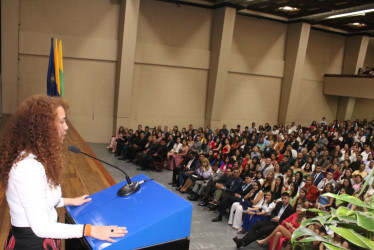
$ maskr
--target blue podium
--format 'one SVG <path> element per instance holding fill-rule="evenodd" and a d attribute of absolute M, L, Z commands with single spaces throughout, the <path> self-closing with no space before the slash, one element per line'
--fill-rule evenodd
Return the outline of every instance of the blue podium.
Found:
<path fill-rule="evenodd" d="M 113 186 L 91 195 L 92 201 L 83 205 L 78 207 L 70 206 L 66 207 L 68 220 L 72 223 L 79 224 L 90 224 L 98 226 L 103 225 L 115 225 L 127 227 L 128 234 L 121 238 L 112 238 L 116 241 L 112 243 L 95 239 L 91 237 L 84 237 L 90 249 L 138 249 L 151 247 L 156 248 L 165 244 L 169 244 L 168 249 L 173 249 L 173 245 L 177 247 L 176 242 L 186 241 L 188 248 L 191 224 L 192 210 L 192 204 L 163 187 L 155 181 L 152 180 L 142 184 L 139 191 L 127 197 L 121 197 L 117 196 L 117 192 L 126 182 L 119 183 Z M 146 175 L 141 174 L 130 179 L 133 181 L 139 181 L 149 179 Z M 164 246 L 159 249 L 166 249 Z"/>

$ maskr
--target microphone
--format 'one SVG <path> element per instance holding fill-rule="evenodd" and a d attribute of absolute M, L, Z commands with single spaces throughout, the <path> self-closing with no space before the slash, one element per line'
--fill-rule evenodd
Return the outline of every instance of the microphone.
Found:
<path fill-rule="evenodd" d="M 108 165 L 120 171 L 126 176 L 127 184 L 119 189 L 117 193 L 117 195 L 122 197 L 131 195 L 132 194 L 136 192 L 140 189 L 140 183 L 136 182 L 137 181 L 131 182 L 131 181 L 130 177 L 126 174 L 126 172 L 116 166 L 113 165 L 97 158 L 81 151 L 80 148 L 77 147 L 73 145 L 69 145 L 68 148 L 68 150 L 74 153 L 80 153 L 99 161 Z"/>

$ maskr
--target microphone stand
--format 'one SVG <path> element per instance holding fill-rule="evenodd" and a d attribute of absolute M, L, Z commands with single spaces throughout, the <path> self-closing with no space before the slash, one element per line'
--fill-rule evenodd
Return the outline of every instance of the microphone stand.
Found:
<path fill-rule="evenodd" d="M 140 189 L 140 184 L 137 182 L 136 181 L 132 182 L 129 176 L 121 169 L 109 163 L 99 159 L 95 157 L 81 151 L 78 152 L 89 157 L 99 161 L 108 165 L 120 171 L 125 174 L 127 182 L 127 184 L 119 189 L 117 193 L 117 195 L 123 197 L 128 196 L 136 192 Z M 72 152 L 74 152 L 73 150 Z"/>

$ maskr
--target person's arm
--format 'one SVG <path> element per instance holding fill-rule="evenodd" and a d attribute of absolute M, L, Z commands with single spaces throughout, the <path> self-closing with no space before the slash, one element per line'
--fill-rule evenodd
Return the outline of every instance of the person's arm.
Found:
<path fill-rule="evenodd" d="M 189 151 L 189 147 L 187 145 L 185 148 L 185 152 L 179 155 L 183 156 L 186 156 L 187 155 Z"/>
<path fill-rule="evenodd" d="M 275 184 L 274 180 L 271 184 L 271 190 L 274 194 L 275 188 Z"/>
<path fill-rule="evenodd" d="M 55 222 L 51 222 L 46 206 L 47 202 L 47 195 L 46 191 L 49 187 L 43 165 L 34 160 L 25 160 L 18 163 L 16 170 L 13 172 L 14 184 L 16 192 L 27 217 L 28 223 L 35 235 L 41 238 L 58 238 L 62 239 L 82 237 L 84 233 L 83 231 L 84 225 L 72 225 Z M 114 226 L 112 227 L 98 227 L 92 226 L 91 234 L 94 238 L 110 241 L 114 241 L 109 237 L 122 237 L 126 232 L 127 234 L 126 228 Z M 111 232 L 111 228 L 115 229 L 119 234 Z M 59 204 L 65 203 L 66 201 L 60 199 Z M 67 203 L 71 202 L 68 198 Z"/>
<path fill-rule="evenodd" d="M 253 203 L 251 204 L 256 204 L 262 199 L 264 195 L 262 191 L 260 190 L 258 194 L 257 194 L 255 199 L 251 201 Z"/>

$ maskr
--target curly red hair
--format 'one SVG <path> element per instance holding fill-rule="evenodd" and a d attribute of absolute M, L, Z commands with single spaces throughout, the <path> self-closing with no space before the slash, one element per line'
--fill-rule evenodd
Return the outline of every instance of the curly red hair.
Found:
<path fill-rule="evenodd" d="M 8 184 L 9 174 L 13 165 L 24 158 L 31 153 L 36 156 L 36 160 L 43 164 L 49 184 L 52 186 L 58 186 L 60 183 L 60 174 L 63 167 L 63 160 L 64 160 L 61 140 L 58 135 L 56 124 L 57 118 L 57 109 L 60 105 L 67 113 L 69 106 L 63 99 L 56 97 L 52 97 L 41 95 L 36 95 L 23 102 L 16 113 L 10 118 L 0 136 L 0 180 L 5 189 Z M 22 151 L 26 153 L 21 156 Z"/>

